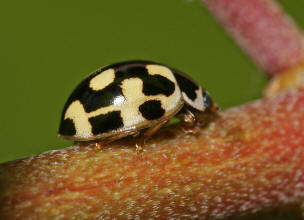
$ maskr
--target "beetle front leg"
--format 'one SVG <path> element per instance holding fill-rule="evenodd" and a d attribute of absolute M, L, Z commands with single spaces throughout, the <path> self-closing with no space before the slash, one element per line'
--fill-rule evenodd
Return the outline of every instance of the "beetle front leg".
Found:
<path fill-rule="evenodd" d="M 182 109 L 176 116 L 181 121 L 183 130 L 186 133 L 192 133 L 194 134 L 198 132 L 198 129 L 196 125 L 197 120 L 195 114 L 190 110 L 186 107 L 184 106 Z"/>

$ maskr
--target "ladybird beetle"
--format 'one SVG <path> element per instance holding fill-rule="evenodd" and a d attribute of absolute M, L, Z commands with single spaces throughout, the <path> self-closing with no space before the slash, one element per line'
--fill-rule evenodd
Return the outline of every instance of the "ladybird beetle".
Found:
<path fill-rule="evenodd" d="M 98 148 L 105 144 L 129 135 L 138 135 L 140 130 L 146 129 L 136 146 L 137 151 L 140 151 L 145 141 L 174 116 L 180 119 L 184 122 L 186 126 L 191 126 L 195 124 L 197 113 L 206 112 L 215 112 L 218 106 L 213 102 L 208 93 L 186 75 L 180 72 L 160 64 L 148 61 L 130 61 L 115 64 L 99 69 L 81 82 L 72 93 L 68 99 L 64 107 L 59 130 L 59 136 L 76 141 L 95 141 Z"/>

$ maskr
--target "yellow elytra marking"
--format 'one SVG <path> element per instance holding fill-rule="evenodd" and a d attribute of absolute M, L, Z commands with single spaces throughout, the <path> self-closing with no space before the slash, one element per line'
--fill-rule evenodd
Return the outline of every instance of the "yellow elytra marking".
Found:
<path fill-rule="evenodd" d="M 122 82 L 122 89 L 123 95 L 124 93 L 126 97 L 126 101 L 124 105 L 122 106 L 121 111 L 121 115 L 123 119 L 124 125 L 124 126 L 128 127 L 133 126 L 141 122 L 145 121 L 138 109 L 140 105 L 149 100 L 142 92 L 143 88 L 143 83 L 141 79 L 137 78 L 130 78 L 132 79 L 127 79 Z"/>
<path fill-rule="evenodd" d="M 113 82 L 115 78 L 115 72 L 113 68 L 106 70 L 100 73 L 93 78 L 91 79 L 90 84 L 90 88 L 91 88 L 96 91 L 102 90 L 103 89 Z"/>
<path fill-rule="evenodd" d="M 161 95 L 162 99 L 160 99 L 162 102 L 162 107 L 166 110 L 170 110 L 175 107 L 177 103 L 181 97 L 181 92 L 173 73 L 172 72 L 169 68 L 161 65 L 154 64 L 150 64 L 145 67 L 150 75 L 160 75 L 168 79 L 174 83 L 175 89 L 173 94 L 166 99 L 164 95 Z"/>
<path fill-rule="evenodd" d="M 149 65 L 147 65 L 146 68 L 149 74 L 152 75 L 157 75 L 155 74 L 163 76 L 168 79 L 172 81 L 172 83 L 173 81 L 176 87 L 176 80 L 172 72 L 169 68 L 166 67 L 161 65 L 151 64 Z"/>
<path fill-rule="evenodd" d="M 75 136 L 79 137 L 83 137 L 83 138 L 92 136 L 92 127 L 88 120 L 88 117 L 83 105 L 82 104 L 79 100 L 75 100 L 77 101 L 72 102 L 66 111 L 64 118 L 65 119 L 69 119 L 73 120 L 76 131 L 76 132 Z"/>
<path fill-rule="evenodd" d="M 183 97 L 186 102 L 192 104 L 190 105 L 201 111 L 204 111 L 205 110 L 204 101 L 203 103 L 202 89 L 200 86 L 199 89 L 195 91 L 197 96 L 195 100 L 193 101 L 189 98 L 188 97 L 186 94 L 187 93 L 182 92 Z"/>

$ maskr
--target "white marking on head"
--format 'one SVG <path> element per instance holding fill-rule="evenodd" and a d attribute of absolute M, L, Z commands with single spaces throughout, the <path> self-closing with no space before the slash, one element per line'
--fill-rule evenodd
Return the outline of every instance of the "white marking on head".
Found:
<path fill-rule="evenodd" d="M 199 89 L 195 91 L 195 92 L 197 96 L 195 100 L 194 101 L 189 98 L 186 94 L 187 93 L 182 92 L 183 99 L 184 99 L 187 104 L 196 109 L 200 111 L 204 111 L 205 109 L 204 102 L 202 94 L 202 89 L 200 86 Z"/>
<path fill-rule="evenodd" d="M 113 82 L 115 78 L 115 70 L 111 68 L 112 69 L 108 69 L 100 73 L 93 78 L 91 79 L 89 87 L 90 86 L 94 91 L 98 91 L 103 89 Z"/>

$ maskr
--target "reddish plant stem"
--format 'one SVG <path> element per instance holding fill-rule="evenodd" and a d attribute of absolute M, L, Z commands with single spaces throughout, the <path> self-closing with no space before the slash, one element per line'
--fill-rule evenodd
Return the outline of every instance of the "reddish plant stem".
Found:
<path fill-rule="evenodd" d="M 0 219 L 69 219 L 94 219 L 98 217 L 105 219 L 116 217 L 123 219 L 150 218 L 158 219 L 181 218 L 185 219 L 189 218 L 212 219 L 223 217 L 235 217 L 240 215 L 303 202 L 304 196 L 304 91 L 294 89 L 272 98 L 258 101 L 224 111 L 206 127 L 201 129 L 197 135 L 185 135 L 180 127 L 176 126 L 164 129 L 148 142 L 142 154 L 136 155 L 133 138 L 114 143 L 98 153 L 91 147 L 73 147 L 62 150 L 47 152 L 40 155 L 11 162 L 0 165 Z"/>
<path fill-rule="evenodd" d="M 62 150 L 49 152 L 33 157 L 7 163 L 0 165 L 0 219 L 76 219 L 139 218 L 194 218 L 209 219 L 240 216 L 245 213 L 252 213 L 270 208 L 301 204 L 304 200 L 304 147 L 304 90 L 294 89 L 276 96 L 224 111 L 206 127 L 201 129 L 197 136 L 185 135 L 178 126 L 163 130 L 149 142 L 141 155 L 136 155 L 132 139 L 114 143 L 101 152 L 97 152 L 91 147 L 73 147 Z M 259 66 L 272 75 L 298 65 L 303 59 L 303 39 L 298 29 L 272 0 L 204 0 L 206 4 Z M 278 86 L 273 86 L 268 90 L 271 97 L 285 87 L 285 77 L 278 79 Z M 293 83 L 289 83 L 287 87 L 292 87 Z"/>
<path fill-rule="evenodd" d="M 271 0 L 202 0 L 212 13 L 223 25 L 236 41 L 259 67 L 270 75 L 274 75 L 296 65 L 304 60 L 304 41 L 303 36 L 299 29 L 292 20 L 279 6 L 275 1 Z"/>

